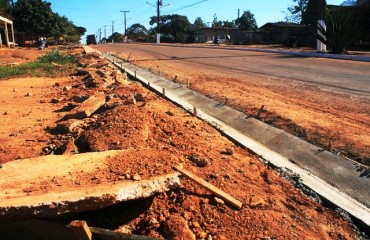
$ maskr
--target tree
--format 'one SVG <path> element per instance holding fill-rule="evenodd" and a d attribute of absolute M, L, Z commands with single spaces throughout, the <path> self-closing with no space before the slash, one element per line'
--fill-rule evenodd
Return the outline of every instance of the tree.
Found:
<path fill-rule="evenodd" d="M 234 21 L 228 22 L 230 21 L 224 21 L 223 24 L 223 28 L 236 28 L 236 25 Z"/>
<path fill-rule="evenodd" d="M 302 19 L 302 15 L 303 15 L 307 8 L 307 6 L 308 0 L 294 0 L 292 1 L 296 3 L 296 5 L 289 7 L 288 10 L 290 14 L 289 16 L 286 16 L 286 21 L 294 23 L 301 23 Z"/>
<path fill-rule="evenodd" d="M 370 7 L 370 0 L 357 0 L 356 2 L 356 6 L 363 7 Z"/>
<path fill-rule="evenodd" d="M 194 29 L 198 29 L 202 28 L 207 27 L 207 24 L 203 21 L 201 17 L 197 17 L 195 20 L 193 25 Z"/>
<path fill-rule="evenodd" d="M 65 42 L 79 42 L 80 37 L 86 32 L 85 28 L 76 26 L 64 16 L 60 16 L 59 14 L 52 12 L 51 7 L 51 3 L 40 0 L 17 0 L 13 8 L 14 26 L 18 32 L 23 32 L 27 33 L 31 36 L 41 37 L 40 36 L 55 38 L 54 39 L 56 43 Z"/>
<path fill-rule="evenodd" d="M 0 11 L 10 14 L 12 10 L 12 6 L 10 4 L 8 0 L 0 0 Z"/>
<path fill-rule="evenodd" d="M 131 39 L 136 40 L 141 40 L 141 41 L 145 40 L 148 34 L 148 31 L 145 26 L 142 25 L 138 23 L 134 24 L 126 30 L 127 34 Z"/>
<path fill-rule="evenodd" d="M 253 14 L 248 10 L 249 11 L 244 11 L 241 17 L 235 20 L 235 22 L 239 27 L 242 30 L 254 30 L 258 28 L 257 25 L 256 21 Z"/>
<path fill-rule="evenodd" d="M 117 43 L 119 42 L 123 42 L 123 35 L 120 33 L 116 32 L 114 33 L 110 36 L 108 38 L 108 42 L 113 42 Z"/>
<path fill-rule="evenodd" d="M 214 18 L 212 22 L 212 27 L 215 28 L 221 28 L 223 24 L 222 25 L 222 21 L 218 21 L 216 14 L 215 13 Z"/>
<path fill-rule="evenodd" d="M 303 12 L 302 17 L 302 22 L 300 23 L 305 24 L 314 27 L 316 27 L 319 19 L 319 15 L 320 11 L 324 11 L 322 13 L 323 18 L 325 17 L 326 1 L 327 0 L 308 0 L 307 5 L 306 11 Z M 322 5 L 319 4 L 321 3 Z"/>
<path fill-rule="evenodd" d="M 13 17 L 15 18 L 14 23 L 15 28 L 20 32 L 28 33 L 32 35 L 35 34 L 38 36 L 44 36 L 49 34 L 52 27 L 53 19 L 54 16 L 50 6 L 51 6 L 51 3 L 45 2 L 41 0 L 18 0 L 15 4 L 13 10 Z"/>
<path fill-rule="evenodd" d="M 174 14 L 176 15 L 165 15 L 160 17 L 160 32 L 163 34 L 168 35 L 168 37 L 172 38 L 172 41 L 177 42 L 181 42 L 185 40 L 185 34 L 189 32 L 191 28 L 191 25 L 187 17 L 185 16 Z M 151 17 L 150 25 L 154 25 L 157 21 L 157 17 Z"/>

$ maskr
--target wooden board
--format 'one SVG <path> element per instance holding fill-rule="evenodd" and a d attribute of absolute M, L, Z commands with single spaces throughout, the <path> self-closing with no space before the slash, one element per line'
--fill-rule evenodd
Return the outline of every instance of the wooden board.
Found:
<path fill-rule="evenodd" d="M 219 197 L 234 207 L 240 210 L 243 204 L 239 201 L 223 191 L 217 188 L 213 185 L 207 182 L 201 178 L 192 173 L 189 172 L 179 167 L 174 167 L 174 169 L 189 179 L 193 181 L 199 185 L 207 189 L 217 196 Z"/>

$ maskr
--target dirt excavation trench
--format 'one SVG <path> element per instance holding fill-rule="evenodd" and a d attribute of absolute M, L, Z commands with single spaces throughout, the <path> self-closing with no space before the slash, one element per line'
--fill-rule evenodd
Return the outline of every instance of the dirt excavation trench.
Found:
<path fill-rule="evenodd" d="M 48 230 L 40 226 L 65 226 L 73 220 L 85 220 L 89 226 L 108 229 L 123 233 L 170 239 L 355 239 L 359 237 L 366 238 L 351 222 L 350 218 L 344 212 L 321 203 L 314 193 L 309 197 L 293 186 L 299 184 L 299 178 L 282 170 L 273 170 L 260 161 L 258 156 L 230 141 L 212 127 L 150 91 L 138 83 L 129 81 L 123 73 L 97 54 L 82 54 L 79 48 L 73 53 L 79 57 L 79 66 L 73 75 L 55 78 L 37 78 L 25 77 L 0 80 L 0 87 L 2 92 L 0 110 L 2 124 L 0 128 L 0 180 L 5 178 L 1 174 L 18 164 L 42 161 L 35 159 L 23 159 L 44 156 L 42 162 L 50 155 L 61 155 L 60 160 L 52 161 L 44 168 L 29 167 L 22 170 L 17 179 L 0 185 L 0 198 L 0 213 L 0 239 L 48 239 L 40 237 Z M 27 216 L 20 211 L 13 214 L 11 218 L 6 216 L 5 203 L 13 198 L 11 191 L 15 192 L 29 201 L 35 201 L 54 192 L 62 193 L 82 189 L 86 190 L 129 182 L 143 181 L 174 173 L 173 166 L 179 165 L 240 201 L 243 205 L 239 211 L 207 190 L 180 176 L 181 185 L 171 190 L 166 190 L 145 198 L 114 204 L 108 207 L 86 211 L 70 209 L 58 216 L 35 213 Z M 72 155 L 93 152 L 104 152 L 110 150 L 123 150 L 94 164 L 94 168 L 60 171 L 61 166 L 71 164 L 67 161 Z M 27 49 L 14 49 L 13 51 L 27 51 Z M 39 226 L 42 233 L 38 232 L 35 226 Z M 28 205 L 19 198 L 20 204 Z M 38 175 L 36 169 L 44 172 Z"/>

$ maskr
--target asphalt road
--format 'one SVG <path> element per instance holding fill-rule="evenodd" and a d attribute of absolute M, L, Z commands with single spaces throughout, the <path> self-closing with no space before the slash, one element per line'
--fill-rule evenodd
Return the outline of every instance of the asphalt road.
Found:
<path fill-rule="evenodd" d="M 297 81 L 307 84 L 311 84 L 320 87 L 321 89 L 347 93 L 364 97 L 370 98 L 370 63 L 345 60 L 340 60 L 306 57 L 301 57 L 272 53 L 267 53 L 237 50 L 230 50 L 219 48 L 203 48 L 187 47 L 138 44 L 107 44 L 95 46 L 96 48 L 103 51 L 122 52 L 130 53 L 134 56 L 145 56 L 135 60 L 138 61 L 157 61 L 161 64 L 174 61 L 179 62 L 188 66 L 197 68 L 202 67 L 211 70 L 216 74 L 230 73 L 235 78 L 243 79 L 247 75 L 255 75 L 264 77 L 277 79 L 280 81 Z"/>

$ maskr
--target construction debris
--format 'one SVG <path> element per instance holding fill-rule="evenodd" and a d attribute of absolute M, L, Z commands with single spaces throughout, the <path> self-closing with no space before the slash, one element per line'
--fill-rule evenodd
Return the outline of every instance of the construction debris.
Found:
<path fill-rule="evenodd" d="M 99 180 L 99 172 L 106 171 L 110 171 L 108 165 L 111 160 L 121 156 L 120 154 L 126 151 L 106 151 L 108 152 L 78 154 L 69 156 L 63 155 L 58 156 L 54 155 L 6 163 L 0 170 L 0 219 L 14 219 L 28 217 L 37 217 L 54 216 L 67 213 L 75 212 L 79 212 L 106 207 L 119 202 L 135 199 L 145 198 L 154 194 L 176 188 L 180 185 L 178 175 L 174 173 L 163 176 L 159 176 L 144 180 L 140 180 L 138 176 L 134 177 L 134 181 L 129 180 L 115 181 Z M 90 175 L 93 181 L 82 184 L 78 179 L 82 173 Z"/>
<path fill-rule="evenodd" d="M 76 108 L 64 117 L 63 116 L 63 120 L 74 119 L 81 119 L 89 117 L 101 107 L 105 104 L 105 96 L 102 94 L 96 94 L 92 96 L 91 96 L 86 100 L 78 107 Z"/>

